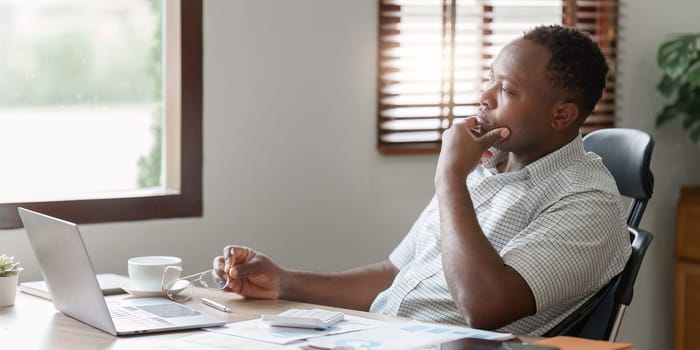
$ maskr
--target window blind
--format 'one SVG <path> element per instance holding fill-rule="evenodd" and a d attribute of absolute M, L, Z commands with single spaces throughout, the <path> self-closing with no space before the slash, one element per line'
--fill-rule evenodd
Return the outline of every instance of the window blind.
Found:
<path fill-rule="evenodd" d="M 511 40 L 522 35 L 523 31 L 542 24 L 558 23 L 577 27 L 590 34 L 603 50 L 611 69 L 603 96 L 581 129 L 584 134 L 596 129 L 614 126 L 615 67 L 616 51 L 617 0 L 429 0 L 379 0 L 378 84 L 378 111 L 377 130 L 379 151 L 385 154 L 418 153 L 435 153 L 439 151 L 442 131 L 450 126 L 453 118 L 473 115 L 478 107 L 481 86 L 486 78 L 487 69 L 502 47 Z"/>

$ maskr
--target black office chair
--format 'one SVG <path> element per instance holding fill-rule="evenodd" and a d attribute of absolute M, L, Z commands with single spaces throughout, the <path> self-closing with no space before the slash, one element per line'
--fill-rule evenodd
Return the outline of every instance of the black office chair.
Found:
<path fill-rule="evenodd" d="M 653 189 L 653 176 L 649 167 L 654 144 L 653 138 L 643 131 L 631 129 L 615 128 L 593 131 L 583 139 L 585 149 L 598 154 L 615 179 L 621 194 L 632 199 L 628 214 L 628 227 L 632 242 L 632 254 L 623 271 L 602 288 L 590 299 L 551 330 L 544 336 L 568 335 L 593 339 L 615 341 L 617 337 L 626 308 L 631 304 L 634 284 L 644 256 L 653 238 L 652 234 L 638 228 L 647 203 L 651 197 Z"/>
<path fill-rule="evenodd" d="M 640 222 L 647 203 L 652 194 L 654 182 L 650 167 L 650 162 L 654 146 L 654 140 L 649 134 L 640 130 L 621 128 L 600 129 L 590 133 L 583 138 L 584 148 L 588 151 L 598 154 L 615 179 L 620 193 L 624 196 L 632 199 L 632 203 L 629 209 L 627 225 L 636 229 Z"/>

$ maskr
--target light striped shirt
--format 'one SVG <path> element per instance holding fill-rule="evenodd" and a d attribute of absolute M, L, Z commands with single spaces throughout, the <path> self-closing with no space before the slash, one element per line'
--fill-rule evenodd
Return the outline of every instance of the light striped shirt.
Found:
<path fill-rule="evenodd" d="M 570 143 L 515 172 L 499 173 L 493 165 L 507 155 L 498 152 L 468 176 L 467 183 L 482 231 L 507 265 L 515 269 L 528 283 L 536 301 L 536 314 L 523 318 L 505 326 L 500 330 L 520 334 L 541 335 L 556 325 L 623 269 L 631 252 L 631 245 L 625 223 L 625 211 L 614 180 L 597 155 L 585 152 L 580 135 Z M 441 236 L 437 198 L 433 197 L 402 242 L 392 252 L 389 259 L 400 271 L 390 287 L 378 295 L 371 306 L 370 311 L 384 314 L 445 323 L 464 324 L 465 320 L 458 310 L 448 289 L 442 267 L 440 244 Z"/>

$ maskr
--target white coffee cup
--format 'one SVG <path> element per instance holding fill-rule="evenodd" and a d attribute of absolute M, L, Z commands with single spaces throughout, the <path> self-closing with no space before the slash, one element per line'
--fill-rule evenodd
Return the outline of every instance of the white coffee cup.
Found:
<path fill-rule="evenodd" d="M 171 280 L 163 281 L 163 275 L 167 266 L 181 266 L 182 262 L 181 258 L 170 256 L 142 256 L 128 259 L 128 273 L 131 287 L 143 291 L 161 291 L 161 283 L 166 283 Z M 170 276 L 169 279 L 174 279 L 178 276 Z"/>

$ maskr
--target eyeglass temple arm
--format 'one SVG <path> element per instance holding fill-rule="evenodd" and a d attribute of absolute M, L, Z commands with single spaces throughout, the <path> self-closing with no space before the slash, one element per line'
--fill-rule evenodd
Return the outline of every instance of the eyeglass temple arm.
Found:
<path fill-rule="evenodd" d="M 187 279 L 203 275 L 210 272 L 213 272 L 213 270 L 211 269 L 204 271 L 190 275 L 178 278 L 181 279 Z"/>

